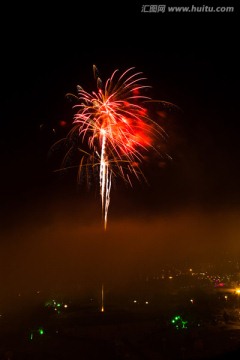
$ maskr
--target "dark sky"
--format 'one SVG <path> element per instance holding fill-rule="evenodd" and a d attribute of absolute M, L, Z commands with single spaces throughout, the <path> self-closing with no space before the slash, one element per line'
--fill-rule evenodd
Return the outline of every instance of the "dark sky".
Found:
<path fill-rule="evenodd" d="M 60 269 L 65 251 L 65 241 L 71 243 L 71 251 L 67 252 L 66 262 L 77 264 L 76 249 L 81 259 L 92 258 L 94 264 L 100 249 L 99 241 L 111 240 L 111 248 L 106 253 L 113 259 L 117 258 L 122 244 L 122 254 L 130 270 L 132 262 L 136 269 L 141 262 L 149 269 L 158 264 L 158 258 L 176 256 L 176 246 L 182 259 L 187 248 L 187 257 L 213 251 L 220 244 L 221 251 L 239 252 L 239 231 L 238 226 L 240 198 L 239 185 L 240 176 L 239 165 L 239 65 L 238 33 L 239 11 L 236 7 L 234 13 L 212 14 L 157 14 L 141 13 L 141 5 L 90 3 L 77 7 L 69 3 L 59 4 L 52 10 L 41 3 L 34 2 L 32 8 L 22 2 L 1 12 L 5 20 L 1 30 L 1 130 L 0 134 L 1 154 L 1 238 L 4 270 L 9 267 L 9 277 L 14 277 L 17 271 L 22 268 L 19 277 L 24 277 L 27 271 L 22 262 L 35 269 L 32 282 L 43 280 L 35 261 L 35 253 L 39 255 L 46 269 Z M 78 84 L 90 91 L 95 87 L 92 72 L 92 64 L 97 65 L 103 79 L 108 78 L 117 67 L 121 72 L 132 66 L 146 75 L 154 98 L 169 101 L 179 106 L 181 111 L 171 110 L 161 122 L 169 136 L 166 149 L 173 159 L 161 165 L 152 159 L 144 166 L 150 186 L 136 182 L 133 189 L 128 188 L 117 179 L 113 186 L 109 214 L 109 231 L 107 235 L 102 233 L 100 201 L 96 184 L 88 193 L 84 184 L 80 188 L 76 183 L 76 174 L 72 172 L 62 174 L 52 172 L 56 167 L 55 158 L 48 155 L 51 145 L 66 134 L 71 126 L 61 127 L 61 120 L 71 124 L 73 114 L 72 105 L 65 97 L 66 92 L 75 92 Z M 84 270 L 89 273 L 89 263 L 85 260 Z M 54 249 L 60 243 L 58 255 L 54 256 Z M 53 281 L 57 275 L 49 270 Z"/>

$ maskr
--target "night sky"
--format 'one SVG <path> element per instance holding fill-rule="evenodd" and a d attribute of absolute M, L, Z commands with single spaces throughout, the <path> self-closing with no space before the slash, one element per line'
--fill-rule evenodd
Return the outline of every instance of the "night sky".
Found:
<path fill-rule="evenodd" d="M 110 273 L 109 279 L 127 279 L 130 274 L 157 272 L 163 262 L 180 259 L 187 262 L 221 256 L 225 253 L 240 255 L 239 235 L 240 196 L 239 143 L 239 62 L 238 35 L 239 12 L 218 14 L 160 14 L 141 13 L 141 5 L 113 4 L 80 4 L 78 9 L 69 3 L 60 4 L 53 10 L 40 3 L 29 6 L 22 4 L 1 11 L 5 21 L 1 26 L 1 130 L 0 135 L 1 153 L 1 262 L 4 286 L 10 291 L 23 287 L 63 286 L 81 280 L 87 282 Z M 49 151 L 52 145 L 68 133 L 74 113 L 71 104 L 65 96 L 67 92 L 76 93 L 76 86 L 81 84 L 87 91 L 96 90 L 91 67 L 95 63 L 103 80 L 108 78 L 116 68 L 122 71 L 133 66 L 147 77 L 153 98 L 168 101 L 177 105 L 181 110 L 170 109 L 160 122 L 170 137 L 162 147 L 173 159 L 165 161 L 149 160 L 144 166 L 149 185 L 135 181 L 132 189 L 118 179 L 114 182 L 111 194 L 108 231 L 104 233 L 101 220 L 101 207 L 97 182 L 88 191 L 84 183 L 79 186 L 76 181 L 76 171 L 55 172 L 60 160 Z"/>

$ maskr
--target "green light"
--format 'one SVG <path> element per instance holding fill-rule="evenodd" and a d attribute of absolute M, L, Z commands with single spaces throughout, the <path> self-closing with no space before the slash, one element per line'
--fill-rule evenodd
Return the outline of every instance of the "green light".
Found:
<path fill-rule="evenodd" d="M 44 334 L 44 330 L 41 328 L 38 330 L 40 335 L 43 335 Z"/>
<path fill-rule="evenodd" d="M 175 316 L 171 321 L 172 325 L 173 323 L 174 325 L 178 331 L 179 328 L 180 329 L 187 329 L 187 325 L 188 321 L 184 321 L 181 316 Z"/>
<path fill-rule="evenodd" d="M 57 307 L 60 307 L 62 305 L 59 303 L 57 303 Z"/>
<path fill-rule="evenodd" d="M 33 333 L 31 333 L 30 336 L 30 340 L 34 339 L 33 338 Z"/>
<path fill-rule="evenodd" d="M 183 321 L 182 319 L 182 328 L 187 328 L 186 323 L 187 325 L 188 321 Z"/>

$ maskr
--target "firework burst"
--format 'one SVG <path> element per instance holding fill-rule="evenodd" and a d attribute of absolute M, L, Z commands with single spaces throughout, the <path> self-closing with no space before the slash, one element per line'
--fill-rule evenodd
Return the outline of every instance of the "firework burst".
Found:
<path fill-rule="evenodd" d="M 76 100 L 76 104 L 72 108 L 76 111 L 73 120 L 73 127 L 65 139 L 73 144 L 76 138 L 82 142 L 87 141 L 88 148 L 87 152 L 78 147 L 81 155 L 78 171 L 78 181 L 81 177 L 84 169 L 88 172 L 90 167 L 93 170 L 97 170 L 99 181 L 104 227 L 106 230 L 110 198 L 111 186 L 113 177 L 119 176 L 132 186 L 132 175 L 139 179 L 146 179 L 141 169 L 141 165 L 147 152 L 151 149 L 161 156 L 159 145 L 166 134 L 162 128 L 152 118 L 149 114 L 148 105 L 154 101 L 143 93 L 151 86 L 142 84 L 146 79 L 141 72 L 135 72 L 133 67 L 128 69 L 120 75 L 116 69 L 104 84 L 100 78 L 95 64 L 93 68 L 94 77 L 96 81 L 96 91 L 88 92 L 84 90 L 81 86 L 77 86 L 77 95 L 71 94 L 67 94 L 68 97 L 72 97 Z M 63 162 L 64 166 L 67 157 L 74 147 L 71 145 L 70 149 L 66 155 Z M 167 102 L 158 101 L 161 103 L 169 104 Z"/>

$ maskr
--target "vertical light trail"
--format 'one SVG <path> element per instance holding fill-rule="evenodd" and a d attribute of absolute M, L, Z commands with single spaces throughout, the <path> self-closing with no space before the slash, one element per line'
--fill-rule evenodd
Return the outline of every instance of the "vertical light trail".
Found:
<path fill-rule="evenodd" d="M 101 297 L 101 312 L 104 312 L 105 311 L 104 306 L 104 286 L 102 283 Z"/>
<path fill-rule="evenodd" d="M 101 131 L 101 148 L 100 169 L 100 191 L 102 203 L 102 210 L 104 222 L 104 229 L 106 230 L 107 226 L 107 222 L 108 210 L 110 202 L 111 179 L 111 170 L 109 170 L 108 157 L 107 159 L 106 150 L 106 132 L 103 128 Z"/>

